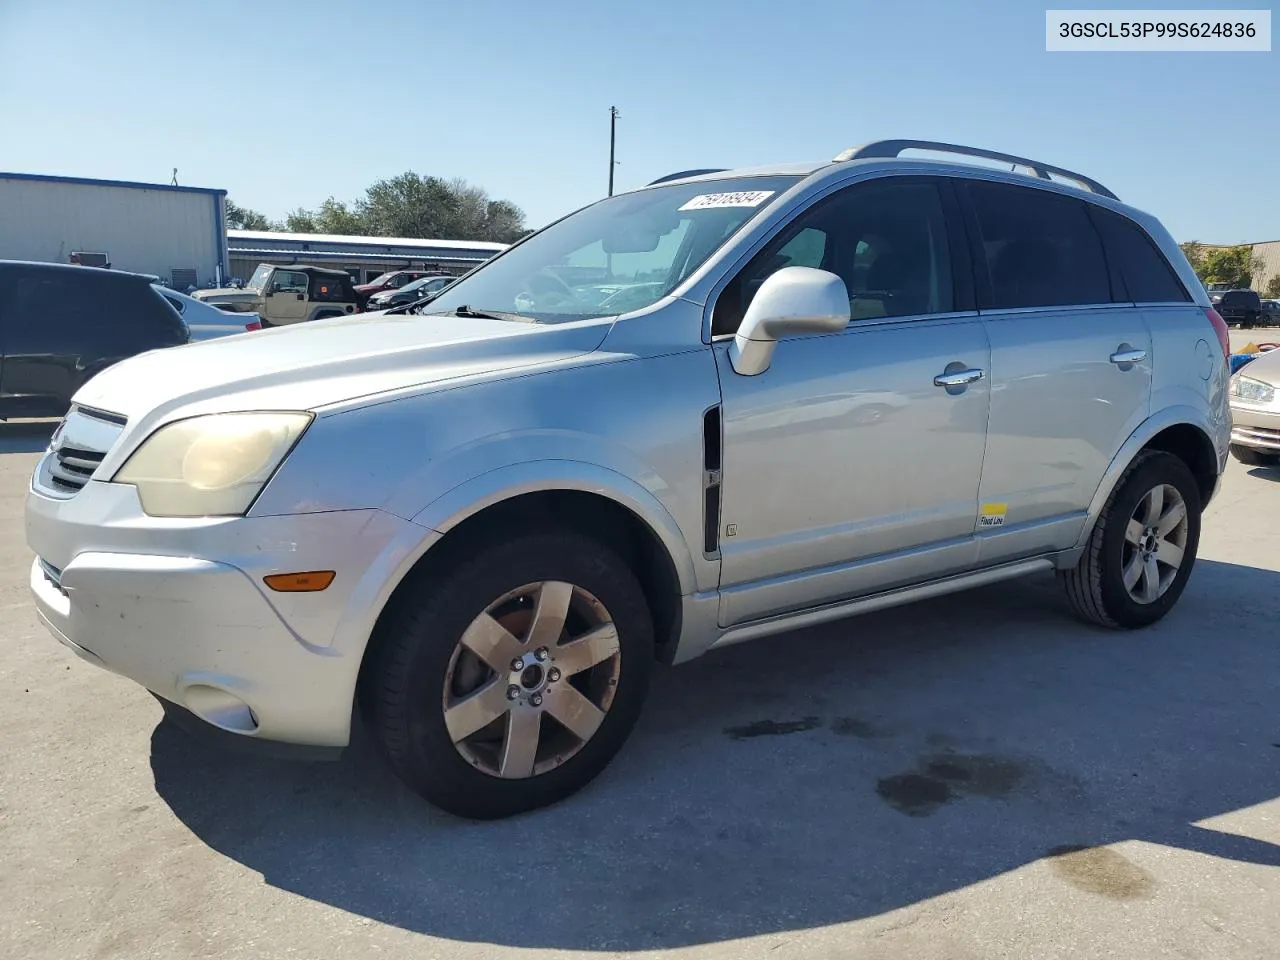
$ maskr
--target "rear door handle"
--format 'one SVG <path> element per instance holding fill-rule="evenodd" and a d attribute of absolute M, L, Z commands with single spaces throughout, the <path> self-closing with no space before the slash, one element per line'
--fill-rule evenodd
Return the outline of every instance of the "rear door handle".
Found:
<path fill-rule="evenodd" d="M 946 373 L 935 376 L 933 380 L 934 385 L 940 387 L 947 387 L 962 386 L 982 380 L 985 376 L 985 370 L 971 368 L 950 373 Z"/>
<path fill-rule="evenodd" d="M 1111 363 L 1119 365 L 1127 365 L 1140 363 L 1146 360 L 1147 356 L 1147 351 L 1142 349 L 1125 349 L 1113 353 L 1109 358 Z"/>

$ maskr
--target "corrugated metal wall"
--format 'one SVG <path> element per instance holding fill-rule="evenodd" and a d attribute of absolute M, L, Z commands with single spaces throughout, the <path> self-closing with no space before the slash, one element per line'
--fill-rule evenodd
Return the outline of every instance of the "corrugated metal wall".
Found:
<path fill-rule="evenodd" d="M 1273 277 L 1280 277 L 1280 240 L 1253 244 L 1253 255 L 1262 260 L 1262 271 L 1252 277 L 1251 286 L 1265 296 L 1268 283 Z"/>
<path fill-rule="evenodd" d="M 17 259 L 67 263 L 72 251 L 105 252 L 114 269 L 154 274 L 167 281 L 173 269 L 195 269 L 200 285 L 213 286 L 225 241 L 220 199 L 216 193 L 156 189 L 0 177 L 0 259 Z"/>

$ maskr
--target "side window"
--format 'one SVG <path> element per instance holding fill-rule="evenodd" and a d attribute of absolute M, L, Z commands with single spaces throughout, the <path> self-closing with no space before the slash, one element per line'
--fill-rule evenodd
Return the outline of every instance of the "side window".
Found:
<path fill-rule="evenodd" d="M 173 307 L 173 309 L 181 315 L 185 310 L 185 303 L 176 298 L 164 295 L 165 300 Z"/>
<path fill-rule="evenodd" d="M 843 278 L 850 298 L 850 310 L 853 321 L 949 312 L 954 309 L 954 291 L 944 209 L 937 185 L 923 180 L 895 181 L 887 180 L 846 188 L 802 213 L 749 262 L 719 296 L 713 316 L 713 335 L 734 334 L 759 286 L 774 272 L 786 266 L 809 266 L 831 271 Z"/>
<path fill-rule="evenodd" d="M 1037 189 L 1004 184 L 970 181 L 966 187 L 980 230 L 979 270 L 984 260 L 990 284 L 989 308 L 1041 307 L 1109 303 L 1112 299 L 1109 276 L 1100 238 L 1091 221 L 1083 201 Z"/>
<path fill-rule="evenodd" d="M 271 286 L 271 293 L 306 293 L 308 286 L 308 278 L 305 273 L 283 270 L 277 270 L 274 275 Z"/>
<path fill-rule="evenodd" d="M 1149 236 L 1135 223 L 1123 216 L 1097 206 L 1090 206 L 1089 211 L 1102 236 L 1108 260 L 1119 272 L 1126 289 L 1124 296 L 1116 298 L 1141 302 L 1189 302 L 1191 298 L 1172 267 Z"/>
<path fill-rule="evenodd" d="M 13 278 L 10 317 L 11 334 L 24 334 L 20 339 L 31 344 L 40 343 L 59 346 L 96 344 L 105 338 L 104 326 L 113 319 L 107 315 L 92 278 L 53 270 L 20 273 Z"/>
<path fill-rule="evenodd" d="M 324 275 L 316 275 L 312 281 L 310 299 L 317 301 L 340 302 L 346 300 L 344 278 Z"/>

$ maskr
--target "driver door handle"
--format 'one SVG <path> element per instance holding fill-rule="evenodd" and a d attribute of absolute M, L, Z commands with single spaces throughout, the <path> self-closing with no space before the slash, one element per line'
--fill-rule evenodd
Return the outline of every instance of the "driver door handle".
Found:
<path fill-rule="evenodd" d="M 1133 364 L 1140 363 L 1146 360 L 1147 356 L 1147 351 L 1142 349 L 1129 349 L 1118 351 L 1112 354 L 1109 359 L 1111 363 L 1119 365 Z"/>
<path fill-rule="evenodd" d="M 946 373 L 935 376 L 933 380 L 934 385 L 940 387 L 947 387 L 962 386 L 985 379 L 985 371 L 981 369 L 971 368 L 951 373 Z"/>

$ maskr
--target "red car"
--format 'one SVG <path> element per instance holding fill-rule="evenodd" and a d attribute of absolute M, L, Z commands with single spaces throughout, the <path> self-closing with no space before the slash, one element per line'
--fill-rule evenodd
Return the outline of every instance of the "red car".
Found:
<path fill-rule="evenodd" d="M 384 273 L 369 283 L 355 285 L 354 290 L 364 298 L 383 291 L 398 289 L 408 283 L 426 276 L 430 276 L 440 271 L 403 269 Z"/>

